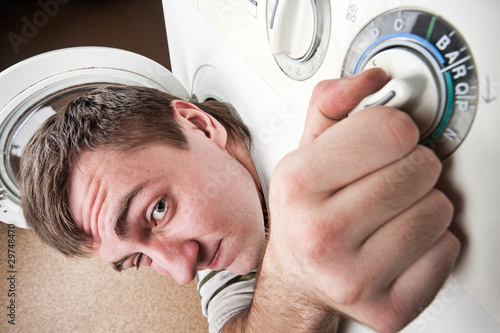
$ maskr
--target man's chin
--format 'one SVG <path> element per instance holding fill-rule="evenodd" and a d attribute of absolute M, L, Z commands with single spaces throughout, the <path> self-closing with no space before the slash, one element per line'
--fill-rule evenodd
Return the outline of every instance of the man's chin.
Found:
<path fill-rule="evenodd" d="M 262 260 L 265 247 L 265 240 L 258 239 L 250 243 L 254 245 L 244 251 L 240 252 L 240 255 L 235 258 L 232 263 L 227 266 L 226 269 L 234 274 L 239 275 L 245 275 L 251 272 L 259 266 Z"/>
<path fill-rule="evenodd" d="M 257 267 L 259 263 L 258 260 L 248 260 L 241 262 L 237 262 L 237 260 L 230 265 L 226 268 L 226 269 L 232 273 L 238 275 L 245 275 L 249 273 Z"/>

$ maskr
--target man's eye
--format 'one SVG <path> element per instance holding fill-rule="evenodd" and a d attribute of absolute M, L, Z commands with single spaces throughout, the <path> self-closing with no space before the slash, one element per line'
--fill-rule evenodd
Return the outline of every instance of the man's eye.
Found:
<path fill-rule="evenodd" d="M 139 254 L 135 259 L 133 263 L 133 267 L 134 266 L 137 268 L 135 269 L 139 269 L 142 257 L 143 257 L 143 253 L 139 253 Z"/>
<path fill-rule="evenodd" d="M 167 208 L 166 199 L 164 198 L 158 202 L 154 209 L 152 213 L 152 220 L 155 221 L 161 221 L 164 217 L 167 211 Z"/>

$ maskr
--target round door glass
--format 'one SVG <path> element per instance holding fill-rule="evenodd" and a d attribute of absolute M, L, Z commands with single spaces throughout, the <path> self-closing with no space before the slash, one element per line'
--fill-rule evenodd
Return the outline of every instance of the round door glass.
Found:
<path fill-rule="evenodd" d="M 81 85 L 68 88 L 44 99 L 27 109 L 10 130 L 4 148 L 5 154 L 4 162 L 6 171 L 11 184 L 17 188 L 11 190 L 17 193 L 19 186 L 18 181 L 18 177 L 20 169 L 21 158 L 24 148 L 41 125 L 51 116 L 64 106 L 70 101 L 92 90 L 104 85 L 94 84 L 90 85 Z M 4 130 L 9 130 L 5 127 Z"/>

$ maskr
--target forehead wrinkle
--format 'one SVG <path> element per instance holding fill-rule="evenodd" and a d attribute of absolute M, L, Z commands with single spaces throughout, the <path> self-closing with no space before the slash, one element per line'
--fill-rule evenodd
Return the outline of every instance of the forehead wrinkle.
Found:
<path fill-rule="evenodd" d="M 80 180 L 83 180 L 84 193 L 81 193 L 82 197 L 80 208 L 80 214 L 82 221 L 84 233 L 94 238 L 96 236 L 97 228 L 97 218 L 101 205 L 96 205 L 100 190 L 100 185 L 101 181 L 96 177 L 97 172 L 88 172 L 88 167 L 82 165 L 81 159 L 77 159 L 73 164 L 80 175 Z M 87 225 L 84 221 L 90 221 Z M 102 200 L 100 202 L 102 205 Z"/>
<path fill-rule="evenodd" d="M 91 183 L 91 187 L 89 191 L 89 195 L 92 199 L 92 209 L 90 213 L 90 224 L 94 240 L 95 241 L 100 241 L 100 236 L 104 229 L 104 226 L 99 224 L 99 218 L 101 214 L 105 214 L 106 208 L 106 200 L 108 192 L 107 188 L 102 183 L 102 179 Z M 98 239 L 95 239 L 97 235 Z"/>
<path fill-rule="evenodd" d="M 84 233 L 92 238 L 94 248 L 98 248 L 101 240 L 101 233 L 104 232 L 104 225 L 99 223 L 99 217 L 103 212 L 104 207 L 108 193 L 108 189 L 102 171 L 107 169 L 107 160 L 115 155 L 108 151 L 102 158 L 102 151 L 84 150 L 78 156 L 72 164 L 72 170 L 78 170 L 80 181 L 84 189 L 84 193 L 81 193 L 82 196 L 80 210 L 80 215 L 82 219 L 83 229 Z M 88 220 L 88 224 L 83 222 Z"/>

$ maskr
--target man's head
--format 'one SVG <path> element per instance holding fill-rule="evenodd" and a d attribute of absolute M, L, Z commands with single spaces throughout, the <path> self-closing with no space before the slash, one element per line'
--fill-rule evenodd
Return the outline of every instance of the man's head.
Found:
<path fill-rule="evenodd" d="M 231 115 L 226 105 L 216 102 L 209 102 L 196 105 L 179 100 L 173 96 L 148 88 L 116 86 L 94 91 L 73 101 L 47 121 L 35 135 L 23 154 L 21 176 L 21 194 L 22 208 L 29 226 L 47 243 L 69 256 L 81 256 L 93 253 L 114 264 L 118 270 L 136 265 L 140 256 L 140 265 L 149 265 L 163 275 L 172 276 L 180 283 L 188 283 L 193 277 L 197 268 L 229 269 L 237 273 L 243 273 L 255 267 L 264 247 L 264 229 L 257 179 L 245 142 L 249 140 L 248 130 Z"/>

